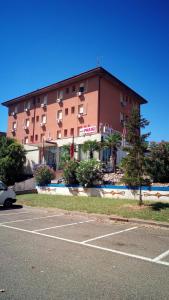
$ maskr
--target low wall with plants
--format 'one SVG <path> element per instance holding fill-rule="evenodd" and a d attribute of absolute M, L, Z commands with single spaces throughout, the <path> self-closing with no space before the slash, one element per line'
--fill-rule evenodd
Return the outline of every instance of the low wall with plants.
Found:
<path fill-rule="evenodd" d="M 38 193 L 45 194 L 61 195 L 72 196 L 95 196 L 105 198 L 133 199 L 138 200 L 139 198 L 139 190 L 135 188 L 130 189 L 126 186 L 108 185 L 103 185 L 95 186 L 88 188 L 83 187 L 78 185 L 69 185 L 52 183 L 44 186 L 37 186 L 37 189 Z M 164 201 L 169 202 L 169 187 L 155 186 L 151 187 L 142 187 L 142 194 L 143 200 L 149 200 Z"/>

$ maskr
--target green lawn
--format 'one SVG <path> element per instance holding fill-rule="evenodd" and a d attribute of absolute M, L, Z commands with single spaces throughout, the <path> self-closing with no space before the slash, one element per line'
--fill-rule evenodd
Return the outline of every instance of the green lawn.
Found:
<path fill-rule="evenodd" d="M 137 218 L 149 220 L 152 220 L 169 222 L 169 203 L 155 202 L 144 202 L 144 206 L 140 208 L 137 201 L 131 200 L 112 199 L 95 197 L 66 196 L 54 195 L 27 194 L 26 194 L 24 195 L 18 195 L 17 198 L 18 199 L 17 203 L 23 205 L 38 207 L 46 207 L 57 208 L 66 210 L 71 211 L 77 211 L 82 212 L 103 214 L 110 215 L 116 215 L 129 218 Z"/>

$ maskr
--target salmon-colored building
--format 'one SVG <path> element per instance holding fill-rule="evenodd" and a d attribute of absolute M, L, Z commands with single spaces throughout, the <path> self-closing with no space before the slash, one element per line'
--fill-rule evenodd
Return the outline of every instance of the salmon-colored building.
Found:
<path fill-rule="evenodd" d="M 100 141 L 102 137 L 114 131 L 123 132 L 124 123 L 129 116 L 133 105 L 140 109 L 140 105 L 148 102 L 142 97 L 107 71 L 101 67 L 99 67 L 67 79 L 10 100 L 2 103 L 4 106 L 8 107 L 8 125 L 7 136 L 15 138 L 23 144 L 30 146 L 38 147 L 41 151 L 38 159 L 40 164 L 42 160 L 42 148 L 47 163 L 59 165 L 59 150 L 61 146 L 72 143 L 73 139 L 76 146 L 76 158 L 81 159 L 83 155 L 80 146 L 84 141 L 90 139 Z"/>

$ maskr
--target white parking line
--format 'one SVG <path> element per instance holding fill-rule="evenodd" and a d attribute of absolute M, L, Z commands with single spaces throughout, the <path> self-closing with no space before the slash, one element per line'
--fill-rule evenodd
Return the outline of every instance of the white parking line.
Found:
<path fill-rule="evenodd" d="M 169 255 L 169 250 L 168 250 L 164 252 L 158 256 L 153 259 L 156 263 L 157 262 L 164 258 L 165 257 Z"/>
<path fill-rule="evenodd" d="M 126 229 L 118 231 L 104 235 L 89 239 L 82 242 L 82 243 L 86 243 L 92 241 L 104 238 L 105 237 L 106 237 L 119 234 L 125 232 L 133 230 L 139 228 L 135 226 L 136 227 L 133 227 Z"/>
<path fill-rule="evenodd" d="M 0 216 L 8 216 L 12 215 L 25 214 L 29 213 L 30 211 L 26 212 L 22 212 L 16 213 L 11 213 L 1 214 L 0 212 Z"/>
<path fill-rule="evenodd" d="M 137 259 L 144 261 L 147 261 L 152 263 L 159 264 L 167 266 L 169 266 L 169 263 L 164 261 L 155 261 L 155 260 L 148 257 L 147 257 L 136 255 L 129 253 L 120 251 L 107 248 L 101 247 L 94 245 L 81 242 L 80 242 L 73 240 L 63 238 L 51 235 L 44 234 L 39 232 L 32 231 L 19 228 L 10 226 L 8 225 L 1 225 L 1 227 L 8 228 L 20 231 L 29 233 L 46 237 L 50 238 L 67 242 L 80 245 L 83 246 L 92 248 L 96 249 L 113 253 L 118 254 L 129 257 Z"/>
<path fill-rule="evenodd" d="M 33 232 L 38 232 L 47 230 L 51 229 L 64 227 L 71 226 L 79 224 L 87 223 L 95 221 L 93 220 L 88 220 L 86 221 L 76 222 L 67 224 L 59 225 L 46 228 L 33 230 Z"/>
<path fill-rule="evenodd" d="M 43 217 L 33 218 L 25 219 L 21 219 L 13 221 L 9 221 L 1 223 L 0 222 L 0 226 L 4 224 L 14 223 L 19 222 L 27 221 L 38 220 L 47 218 L 58 217 L 64 215 L 62 214 L 55 214 L 57 215 L 52 215 Z"/>

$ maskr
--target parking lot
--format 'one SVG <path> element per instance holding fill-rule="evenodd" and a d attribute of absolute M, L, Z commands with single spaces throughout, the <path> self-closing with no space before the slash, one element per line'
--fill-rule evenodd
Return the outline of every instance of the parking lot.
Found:
<path fill-rule="evenodd" d="M 138 224 L 105 222 L 99 221 L 96 218 L 89 215 L 63 213 L 56 210 L 50 210 L 24 207 L 11 210 L 0 210 L 0 235 L 1 239 L 0 250 L 1 271 L 0 280 L 0 289 L 5 291 L 0 293 L 0 298 L 5 299 L 168 299 L 169 257 L 169 230 L 157 227 L 143 226 Z"/>

